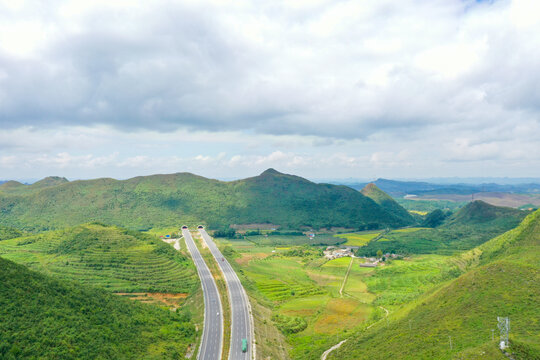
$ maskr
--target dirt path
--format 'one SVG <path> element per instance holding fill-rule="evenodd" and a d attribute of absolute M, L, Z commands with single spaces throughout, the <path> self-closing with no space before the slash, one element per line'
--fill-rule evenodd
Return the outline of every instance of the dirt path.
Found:
<path fill-rule="evenodd" d="M 389 314 L 389 311 L 385 308 L 381 306 L 378 306 L 386 312 L 386 314 L 385 318 L 387 318 Z M 366 330 L 370 328 L 374 325 L 377 324 L 380 320 L 370 325 L 366 328 Z"/>
<path fill-rule="evenodd" d="M 355 258 L 351 257 L 351 260 L 346 273 L 344 277 L 342 285 L 339 291 L 341 297 L 343 297 L 343 290 L 345 286 L 351 269 L 354 259 Z"/>
<path fill-rule="evenodd" d="M 329 349 L 324 352 L 321 356 L 321 360 L 326 360 L 327 356 L 333 351 L 337 349 L 344 343 L 348 340 L 346 339 L 337 344 L 333 346 Z"/>

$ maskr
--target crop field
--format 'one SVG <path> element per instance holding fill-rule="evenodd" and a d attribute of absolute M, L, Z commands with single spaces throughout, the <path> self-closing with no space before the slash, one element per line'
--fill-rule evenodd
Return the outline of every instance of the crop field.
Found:
<path fill-rule="evenodd" d="M 364 281 L 370 293 L 376 294 L 377 298 L 375 302 L 377 305 L 390 306 L 402 305 L 415 299 L 433 287 L 443 282 L 459 275 L 459 271 L 448 256 L 437 255 L 422 255 L 403 260 L 392 260 L 385 266 L 371 269 L 369 268 L 361 268 L 365 271 Z"/>
<path fill-rule="evenodd" d="M 361 232 L 342 234 L 338 234 L 334 235 L 335 237 L 344 238 L 347 240 L 344 245 L 355 246 L 363 246 L 370 242 L 370 241 L 378 236 L 381 232 L 374 232 L 368 231 L 370 232 Z"/>
<path fill-rule="evenodd" d="M 191 293 L 198 285 L 195 269 L 189 260 L 170 246 L 155 238 L 135 232 L 127 232 L 120 228 L 91 224 L 65 230 L 44 233 L 26 237 L 7 240 L 0 242 L 0 255 L 5 258 L 25 265 L 35 270 L 58 277 L 77 281 L 81 283 L 101 287 L 114 292 L 182 293 Z"/>
<path fill-rule="evenodd" d="M 456 276 L 459 272 L 450 257 L 441 255 L 424 255 L 414 256 L 401 260 L 389 260 L 385 265 L 374 268 L 359 267 L 365 260 L 360 258 L 353 258 L 348 278 L 341 296 L 340 289 L 352 258 L 346 257 L 330 260 L 324 258 L 313 248 L 302 256 L 295 256 L 291 254 L 303 254 L 300 250 L 309 248 L 292 244 L 280 246 L 259 245 L 248 240 L 220 240 L 220 245 L 233 248 L 235 253 L 234 258 L 236 264 L 250 284 L 247 288 L 251 295 L 257 298 L 262 297 L 273 314 L 281 317 L 265 320 L 275 322 L 280 326 L 291 346 L 290 355 L 293 359 L 319 358 L 322 352 L 342 339 L 348 333 L 384 317 L 385 313 L 380 306 L 392 312 L 412 301 L 443 282 Z M 377 236 L 380 232 L 350 233 L 354 235 Z M 300 326 L 293 321 L 298 318 L 305 319 L 305 325 Z M 282 321 L 287 321 L 289 326 L 297 326 L 290 329 L 283 325 Z M 412 232 L 420 228 L 409 228 L 404 232 Z"/>

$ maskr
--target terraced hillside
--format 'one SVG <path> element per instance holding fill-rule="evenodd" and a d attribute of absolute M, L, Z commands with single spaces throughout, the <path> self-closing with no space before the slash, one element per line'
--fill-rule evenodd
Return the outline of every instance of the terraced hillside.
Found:
<path fill-rule="evenodd" d="M 191 292 L 198 284 L 195 270 L 191 262 L 183 255 L 153 236 L 134 231 L 93 223 L 62 230 L 42 233 L 15 239 L 0 241 L 0 256 L 28 266 L 32 269 L 61 278 L 79 281 L 84 284 L 94 285 L 116 292 L 153 292 L 184 293 Z"/>
<path fill-rule="evenodd" d="M 103 290 L 82 286 L 77 283 L 58 279 L 31 271 L 25 267 L 4 259 L 0 258 L 0 358 L 4 360 L 31 359 L 176 359 L 185 356 L 189 344 L 195 342 L 196 331 L 189 313 L 183 312 L 174 313 L 157 307 L 140 304 L 107 293 Z"/>
<path fill-rule="evenodd" d="M 20 184 L 13 190 L 6 190 L 6 184 L 0 185 L 0 224 L 28 230 L 41 230 L 57 229 L 92 221 L 98 221 L 139 230 L 176 225 L 180 222 L 191 224 L 206 223 L 211 228 L 227 228 L 232 224 L 254 224 L 269 223 L 291 228 L 310 227 L 317 228 L 334 226 L 358 229 L 409 226 L 409 220 L 401 218 L 383 208 L 374 201 L 349 187 L 314 183 L 299 177 L 285 174 L 269 169 L 258 176 L 237 181 L 225 182 L 208 179 L 187 173 L 138 177 L 122 181 L 111 179 L 66 182 L 62 180 L 48 181 L 45 185 L 53 185 L 35 189 L 30 186 Z"/>
<path fill-rule="evenodd" d="M 515 359 L 540 359 L 540 309 L 538 305 L 540 301 L 540 211 L 536 211 L 525 219 L 517 228 L 487 242 L 481 246 L 459 256 L 456 261 L 467 272 L 438 290 L 425 295 L 401 310 L 391 315 L 389 323 L 380 322 L 371 328 L 357 333 L 339 349 L 329 355 L 330 359 L 507 359 L 497 348 L 497 337 L 492 341 L 492 329 L 497 330 L 497 316 L 508 316 L 511 322 L 510 351 Z"/>

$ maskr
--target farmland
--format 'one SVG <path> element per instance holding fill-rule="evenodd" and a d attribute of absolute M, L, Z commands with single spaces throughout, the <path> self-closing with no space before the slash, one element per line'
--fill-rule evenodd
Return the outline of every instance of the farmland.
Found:
<path fill-rule="evenodd" d="M 363 246 L 365 245 L 378 236 L 379 236 L 381 232 L 375 231 L 369 231 L 365 232 L 350 233 L 342 234 L 337 234 L 333 236 L 339 238 L 345 238 L 347 241 L 343 245 L 354 246 Z"/>
<path fill-rule="evenodd" d="M 229 251 L 224 251 L 242 275 L 248 292 L 258 304 L 262 304 L 268 311 L 263 323 L 271 323 L 282 332 L 291 346 L 290 355 L 293 359 L 317 358 L 325 350 L 351 332 L 377 322 L 385 316 L 384 308 L 391 311 L 415 299 L 444 281 L 458 275 L 458 270 L 449 257 L 438 255 L 424 255 L 412 257 L 405 260 L 391 260 L 386 266 L 374 268 L 366 268 L 358 266 L 365 260 L 358 258 L 354 258 L 342 296 L 339 292 L 351 260 L 350 256 L 329 261 L 321 257 L 320 249 L 303 245 L 275 246 L 261 245 L 245 240 L 230 240 L 220 239 L 220 247 Z M 363 235 L 376 236 L 377 232 Z M 265 342 L 265 338 L 257 341 Z"/>

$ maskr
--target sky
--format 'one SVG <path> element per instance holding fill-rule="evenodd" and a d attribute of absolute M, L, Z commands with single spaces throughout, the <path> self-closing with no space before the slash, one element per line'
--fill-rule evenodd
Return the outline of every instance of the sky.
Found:
<path fill-rule="evenodd" d="M 342 178 L 515 177 L 540 177 L 540 2 L 536 0 L 397 0 L 200 1 L 24 1 L 0 0 L 0 179 L 36 179 L 51 175 L 77 179 L 105 177 L 122 178 L 159 173 L 190 172 L 213 178 L 230 179 L 256 175 L 269 167 L 314 179 Z"/>

